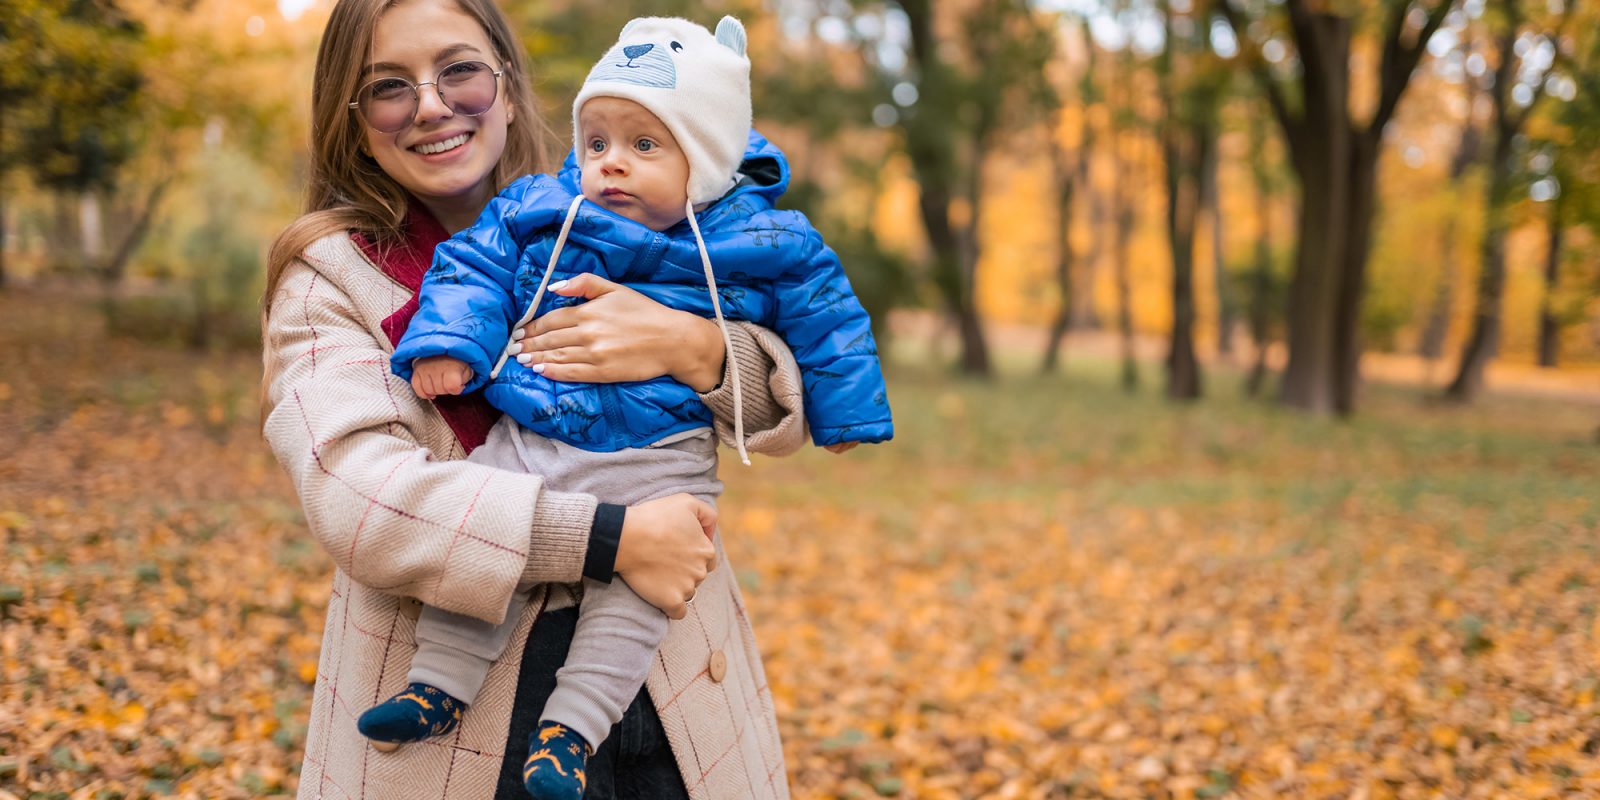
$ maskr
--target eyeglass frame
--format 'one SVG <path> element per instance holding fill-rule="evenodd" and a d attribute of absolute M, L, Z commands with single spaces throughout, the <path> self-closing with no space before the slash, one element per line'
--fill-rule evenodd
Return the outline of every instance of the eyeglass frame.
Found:
<path fill-rule="evenodd" d="M 383 133 L 396 133 L 415 124 L 415 117 L 421 103 L 421 89 L 425 86 L 433 86 L 440 99 L 452 113 L 461 113 L 465 116 L 476 117 L 488 113 L 499 100 L 499 91 L 500 81 L 507 69 L 496 69 L 490 63 L 477 59 L 466 59 L 451 63 L 440 69 L 433 80 L 414 84 L 405 78 L 396 76 L 374 79 L 363 84 L 357 90 L 358 98 L 361 92 L 379 81 L 392 79 L 402 81 L 413 89 L 414 108 L 406 125 L 390 131 L 379 131 Z M 489 69 L 496 82 L 496 86 L 494 99 L 487 108 L 475 115 L 455 111 L 438 88 L 439 79 L 445 72 L 456 66 L 470 63 L 481 64 Z M 360 109 L 360 100 L 348 102 L 347 106 L 350 110 L 354 110 L 364 123 L 371 127 L 371 123 Z"/>

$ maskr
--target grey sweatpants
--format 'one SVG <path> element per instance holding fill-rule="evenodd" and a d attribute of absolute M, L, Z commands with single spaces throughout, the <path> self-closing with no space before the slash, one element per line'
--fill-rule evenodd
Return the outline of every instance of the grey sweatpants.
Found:
<path fill-rule="evenodd" d="M 470 455 L 471 462 L 542 476 L 547 490 L 593 494 L 601 502 L 631 505 L 682 492 L 714 504 L 724 485 L 717 479 L 717 443 L 711 429 L 682 434 L 651 446 L 608 453 L 590 452 L 528 432 L 506 416 L 491 431 L 486 442 Z M 541 718 L 568 725 L 596 749 L 642 687 L 669 622 L 663 612 L 641 599 L 618 577 L 608 584 L 585 578 L 576 630 L 563 668 L 557 672 L 557 686 L 546 704 Z M 418 646 L 407 680 L 430 684 L 470 704 L 481 688 L 490 666 L 505 648 L 529 595 L 521 592 L 513 597 L 503 623 L 498 625 L 431 607 L 423 608 L 415 630 Z"/>

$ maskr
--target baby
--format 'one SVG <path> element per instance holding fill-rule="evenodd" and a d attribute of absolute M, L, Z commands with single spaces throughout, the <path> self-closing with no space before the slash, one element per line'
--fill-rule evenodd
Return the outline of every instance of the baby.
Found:
<path fill-rule="evenodd" d="M 620 507 L 685 492 L 712 504 L 721 492 L 711 414 L 693 389 L 669 378 L 618 384 L 562 383 L 513 357 L 507 338 L 538 315 L 583 301 L 546 292 L 551 283 L 587 272 L 624 284 L 668 306 L 715 319 L 726 335 L 726 319 L 746 320 L 775 330 L 793 351 L 803 377 L 805 412 L 813 442 L 836 452 L 893 438 L 893 427 L 868 316 L 853 293 L 836 257 L 801 213 L 773 208 L 789 181 L 784 155 L 752 130 L 746 34 L 739 21 L 725 16 L 714 33 L 681 19 L 635 18 L 589 74 L 574 103 L 575 149 L 559 175 L 522 177 L 493 199 L 475 225 L 439 246 L 421 293 L 420 309 L 392 357 L 392 368 L 423 397 L 484 390 L 489 402 L 507 414 L 471 460 L 542 475 L 549 490 L 592 493 L 620 531 Z M 666 616 L 607 575 L 586 577 L 574 640 L 529 746 L 524 783 L 535 797 L 577 800 L 584 793 L 586 761 L 639 692 L 669 625 Z M 500 626 L 429 607 L 419 617 L 408 689 L 363 713 L 357 725 L 375 744 L 411 741 L 452 731 L 508 640 L 528 597 L 517 596 Z M 735 435 L 741 459 L 747 464 L 735 376 Z"/>

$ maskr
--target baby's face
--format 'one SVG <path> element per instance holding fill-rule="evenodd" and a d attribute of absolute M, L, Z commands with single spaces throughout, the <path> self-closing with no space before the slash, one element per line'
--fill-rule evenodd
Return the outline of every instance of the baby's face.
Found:
<path fill-rule="evenodd" d="M 581 188 L 586 199 L 657 231 L 665 230 L 685 219 L 689 165 L 686 157 L 667 128 L 656 116 L 634 101 L 611 97 L 596 97 L 585 102 L 579 113 L 579 126 L 585 140 L 576 144 L 581 160 Z"/>

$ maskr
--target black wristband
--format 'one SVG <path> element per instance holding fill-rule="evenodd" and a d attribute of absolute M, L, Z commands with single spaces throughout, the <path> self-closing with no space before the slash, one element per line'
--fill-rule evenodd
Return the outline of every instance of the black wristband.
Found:
<path fill-rule="evenodd" d="M 604 503 L 599 503 L 596 508 L 583 569 L 583 576 L 608 584 L 612 581 L 626 510 L 626 506 Z"/>

